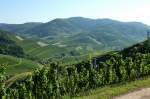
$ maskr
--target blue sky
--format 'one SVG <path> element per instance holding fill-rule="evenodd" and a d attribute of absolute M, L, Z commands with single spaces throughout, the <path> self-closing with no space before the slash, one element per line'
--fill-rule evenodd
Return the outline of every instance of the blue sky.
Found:
<path fill-rule="evenodd" d="M 51 20 L 55 18 L 63 18 L 79 16 L 90 18 L 109 18 L 122 21 L 137 21 L 145 23 L 149 25 L 150 25 L 150 0 L 0 0 L 0 23 L 15 23 L 34 22 L 46 22 Z"/>

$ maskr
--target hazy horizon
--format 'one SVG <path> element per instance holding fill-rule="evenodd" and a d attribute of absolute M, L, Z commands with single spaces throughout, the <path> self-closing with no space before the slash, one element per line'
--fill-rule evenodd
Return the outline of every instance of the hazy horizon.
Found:
<path fill-rule="evenodd" d="M 56 19 L 62 19 L 75 18 L 79 17 L 83 18 L 94 19 L 92 20 L 105 19 L 109 19 L 114 21 L 125 22 L 138 22 L 148 25 L 150 25 L 150 24 L 147 24 L 143 22 L 137 21 L 126 21 L 114 19 L 108 18 L 91 18 L 79 16 L 73 16 L 71 17 L 61 18 L 57 18 L 51 19 L 48 21 L 44 22 L 40 21 L 42 22 L 38 21 L 30 21 L 19 23 L 2 23 L 0 22 L 2 24 L 20 24 L 33 23 L 46 23 L 52 21 Z"/>
<path fill-rule="evenodd" d="M 31 0 L 12 0 L 14 1 L 6 0 L 2 0 L 4 1 L 0 1 L 0 10 L 1 14 L 0 19 L 0 23 L 18 24 L 30 22 L 47 22 L 57 18 L 61 18 L 78 17 L 82 17 L 96 19 L 100 19 L 107 18 L 120 21 L 127 22 L 141 22 L 145 24 L 150 25 L 150 19 L 149 21 L 150 13 L 149 14 L 150 6 L 150 1 L 148 0 L 110 0 L 83 0 L 58 0 Z"/>

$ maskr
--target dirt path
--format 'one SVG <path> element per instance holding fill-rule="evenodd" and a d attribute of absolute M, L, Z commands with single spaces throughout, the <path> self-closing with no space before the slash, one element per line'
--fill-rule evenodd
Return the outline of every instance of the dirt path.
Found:
<path fill-rule="evenodd" d="M 120 96 L 113 99 L 150 99 L 150 88 L 145 88 L 143 89 L 129 93 L 125 95 Z"/>

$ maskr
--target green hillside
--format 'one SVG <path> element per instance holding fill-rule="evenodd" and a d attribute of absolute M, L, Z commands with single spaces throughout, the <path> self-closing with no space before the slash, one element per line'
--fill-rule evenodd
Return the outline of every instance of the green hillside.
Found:
<path fill-rule="evenodd" d="M 30 70 L 30 72 L 36 68 L 40 67 L 41 65 L 36 62 L 33 62 L 33 61 L 21 58 L 13 57 L 14 56 L 4 55 L 0 54 L 0 64 L 6 65 L 6 75 L 14 75 L 25 72 L 29 72 Z"/>
<path fill-rule="evenodd" d="M 20 53 L 22 56 L 23 57 L 34 60 L 39 61 L 37 60 L 44 61 L 50 61 L 52 60 L 57 61 L 61 60 L 61 62 L 66 63 L 66 62 L 71 63 L 76 61 L 77 57 L 79 61 L 80 59 L 84 59 L 81 57 L 84 56 L 88 54 L 90 48 L 83 44 L 82 47 L 74 47 L 74 42 L 70 42 L 70 46 L 66 46 L 59 43 L 47 42 L 47 41 L 36 38 L 33 39 L 29 38 L 22 37 L 11 33 L 11 32 L 2 31 L 1 34 L 3 33 L 4 34 L 3 37 L 7 37 L 7 41 L 8 40 L 12 42 L 13 42 L 12 46 L 16 46 L 20 48 L 22 52 Z M 19 54 L 19 50 L 15 49 L 13 51 L 12 47 L 8 50 L 10 50 L 10 52 L 16 51 L 15 57 L 17 54 Z M 1 41 L 0 45 L 8 46 L 10 44 L 6 43 L 4 45 Z M 70 59 L 73 59 L 72 62 L 70 62 Z M 6 53 L 2 53 L 0 54 L 4 54 Z M 13 54 L 7 53 L 11 55 Z M 2 48 L 1 50 L 3 50 Z"/>
<path fill-rule="evenodd" d="M 28 22 L 30 23 L 18 24 L 3 24 L 5 23 L 0 24 L 1 29 L 6 30 L 12 32 L 16 32 L 14 33 L 19 34 L 28 30 L 32 28 L 41 24 L 40 22 Z"/>
<path fill-rule="evenodd" d="M 21 36 L 19 39 L 19 36 L 15 35 L 5 31 L 1 31 L 0 29 L 0 65 L 6 65 L 6 75 L 14 75 L 25 72 L 29 72 L 30 70 L 30 72 L 34 69 L 39 67 L 40 65 L 39 63 L 32 61 L 28 59 L 25 59 L 25 58 L 27 54 L 23 51 L 27 49 L 24 49 L 21 45 L 20 47 L 19 41 L 21 41 Z M 24 43 L 20 44 L 23 45 L 24 45 Z"/>
<path fill-rule="evenodd" d="M 97 20 L 81 18 L 58 19 L 54 20 L 47 23 L 42 23 L 29 29 L 25 30 L 26 32 L 20 32 L 20 34 L 15 34 L 2 31 L 2 33 L 0 45 L 1 45 L 0 49 L 2 53 L 0 55 L 0 72 L 1 80 L 0 84 L 0 88 L 4 89 L 1 95 L 2 97 L 27 98 L 31 99 L 32 98 L 38 99 L 61 98 L 67 97 L 68 98 L 73 98 L 77 96 L 81 96 L 88 95 L 90 90 L 100 89 L 104 86 L 109 86 L 118 85 L 130 82 L 135 80 L 142 79 L 150 75 L 150 49 L 149 45 L 146 41 L 139 43 L 135 44 L 135 43 L 145 39 L 146 30 L 149 29 L 149 26 L 140 23 L 134 22 L 125 23 L 107 19 L 103 19 Z M 10 76 L 5 78 L 5 73 Z M 127 47 L 132 44 L 134 46 Z M 21 59 L 19 55 L 23 55 Z M 38 64 L 40 63 L 45 64 L 45 65 Z M 125 47 L 126 49 L 120 50 Z M 6 69 L 5 71 L 4 66 Z"/>
<path fill-rule="evenodd" d="M 44 58 L 48 58 L 51 57 L 55 55 L 58 55 L 67 51 L 66 50 L 65 48 L 58 47 L 48 43 L 42 40 L 38 39 L 30 39 L 26 38 L 16 35 L 13 34 L 5 31 L 0 31 L 0 41 L 1 39 L 0 44 L 0 48 L 1 46 L 0 50 L 1 54 L 5 54 L 6 53 L 7 55 L 7 53 L 11 55 L 16 54 L 16 56 L 27 54 L 31 56 L 31 55 L 35 57 L 42 58 L 40 59 Z M 2 53 L 2 50 L 6 50 L 6 52 L 5 53 Z M 6 49 L 7 48 L 9 49 Z"/>
<path fill-rule="evenodd" d="M 15 41 L 16 41 L 17 44 L 23 48 L 25 53 L 29 55 L 39 59 L 43 59 L 54 58 L 59 59 L 66 56 L 66 57 L 69 56 L 70 56 L 70 52 L 74 50 L 74 52 L 78 52 L 76 50 L 70 47 L 64 47 L 60 45 L 55 45 L 52 43 L 46 42 L 45 40 L 37 39 L 30 39 L 24 38 L 20 36 L 13 36 L 15 37 L 10 37 Z M 22 38 L 22 40 L 18 39 L 18 37 Z"/>
<path fill-rule="evenodd" d="M 32 55 L 36 57 L 43 58 L 47 58 L 58 54 L 58 56 L 60 52 L 61 53 L 65 52 L 65 48 L 60 48 L 56 46 L 51 45 L 48 43 L 41 40 L 35 40 L 37 39 L 33 40 L 29 39 L 25 39 L 22 41 L 18 41 L 17 39 L 17 44 L 21 46 L 27 54 Z M 40 41 L 42 44 L 39 44 Z"/>
<path fill-rule="evenodd" d="M 19 57 L 23 57 L 24 55 L 23 49 L 19 46 L 15 43 L 17 42 L 15 42 L 9 38 L 11 35 L 12 34 L 8 34 L 10 33 L 4 31 L 0 31 L 0 54 L 10 55 Z"/>
<path fill-rule="evenodd" d="M 90 95 L 91 99 L 93 97 L 98 97 L 94 95 L 91 96 L 90 94 L 92 90 L 94 90 L 98 89 L 96 94 L 101 96 L 105 99 L 105 95 L 107 95 L 108 93 L 109 98 L 113 95 L 115 95 L 127 92 L 130 88 L 132 90 L 137 88 L 137 86 L 148 86 L 149 80 L 137 81 L 149 77 L 150 73 L 150 66 L 149 62 L 150 56 L 149 50 L 150 50 L 147 44 L 147 40 L 141 45 L 137 44 L 118 52 L 111 52 L 101 56 L 101 58 L 96 56 L 95 60 L 99 58 L 98 62 L 100 62 L 98 64 L 92 61 L 91 58 L 87 60 L 80 62 L 76 64 L 68 65 L 65 67 L 61 65 L 56 63 L 52 63 L 43 68 L 37 69 L 32 73 L 27 73 L 19 75 L 26 78 L 27 79 L 22 79 L 18 76 L 9 79 L 5 82 L 7 86 L 5 88 L 9 87 L 6 92 L 3 96 L 11 95 L 14 90 L 16 90 L 15 96 L 30 98 L 34 98 L 38 97 L 38 99 L 42 97 L 47 98 L 61 98 L 68 99 L 76 97 L 82 98 L 82 96 L 86 95 Z M 127 84 L 128 87 L 124 86 L 122 90 L 120 87 L 116 87 L 121 85 L 122 84 Z M 129 54 L 132 49 L 132 55 L 130 56 L 124 56 L 124 53 Z M 121 90 L 120 92 L 116 92 L 117 88 Z M 103 60 L 103 56 L 108 59 Z M 138 49 L 143 49 L 141 53 L 141 50 L 136 50 Z M 10 81 L 14 81 L 14 83 L 10 82 Z M 139 83 L 134 83 L 133 81 L 137 82 Z M 16 85 L 15 82 L 16 82 L 18 83 Z M 129 52 L 126 50 L 130 50 Z M 27 93 L 23 92 L 26 91 Z M 111 57 L 106 57 L 109 56 Z M 131 84 L 129 83 L 132 82 Z"/>
<path fill-rule="evenodd" d="M 18 33 L 20 36 L 24 36 L 29 38 L 33 38 L 34 37 L 40 39 L 45 40 L 51 44 L 56 44 L 64 47 L 65 46 L 73 48 L 73 50 L 81 46 L 81 48 L 88 50 L 91 49 L 99 50 L 112 49 L 121 49 L 125 47 L 130 46 L 135 43 L 143 41 L 146 37 L 146 30 L 150 29 L 150 27 L 142 23 L 136 22 L 122 22 L 114 20 L 108 19 L 92 19 L 80 17 L 74 17 L 70 18 L 60 18 L 44 23 L 34 23 L 34 25 L 31 25 L 31 23 L 22 24 L 18 24 L 16 30 L 12 27 L 16 27 L 16 25 L 10 24 L 2 24 L 0 25 L 0 29 L 6 30 Z M 23 26 L 25 30 L 25 31 L 22 30 Z"/>

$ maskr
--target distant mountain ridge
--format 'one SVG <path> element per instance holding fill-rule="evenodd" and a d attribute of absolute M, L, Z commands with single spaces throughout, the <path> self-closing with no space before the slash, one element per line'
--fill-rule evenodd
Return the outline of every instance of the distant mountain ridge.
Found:
<path fill-rule="evenodd" d="M 86 46 L 90 48 L 94 49 L 98 47 L 101 49 L 102 48 L 109 48 L 107 47 L 114 49 L 122 48 L 126 46 L 129 46 L 138 42 L 143 41 L 146 37 L 146 31 L 150 28 L 149 26 L 139 22 L 122 22 L 114 20 L 108 19 L 92 19 L 80 17 L 73 17 L 71 18 L 58 18 L 48 22 L 44 23 L 29 23 L 17 25 L 9 24 L 0 24 L 0 29 L 1 29 L 17 33 L 17 34 L 28 37 L 36 37 L 55 43 L 60 43 L 64 45 L 64 44 L 68 46 Z"/>
<path fill-rule="evenodd" d="M 11 32 L 14 32 L 18 34 L 24 33 L 28 30 L 32 28 L 41 24 L 40 22 L 27 22 L 29 23 L 19 24 L 10 24 L 0 23 L 0 27 L 3 31 L 4 30 Z"/>

